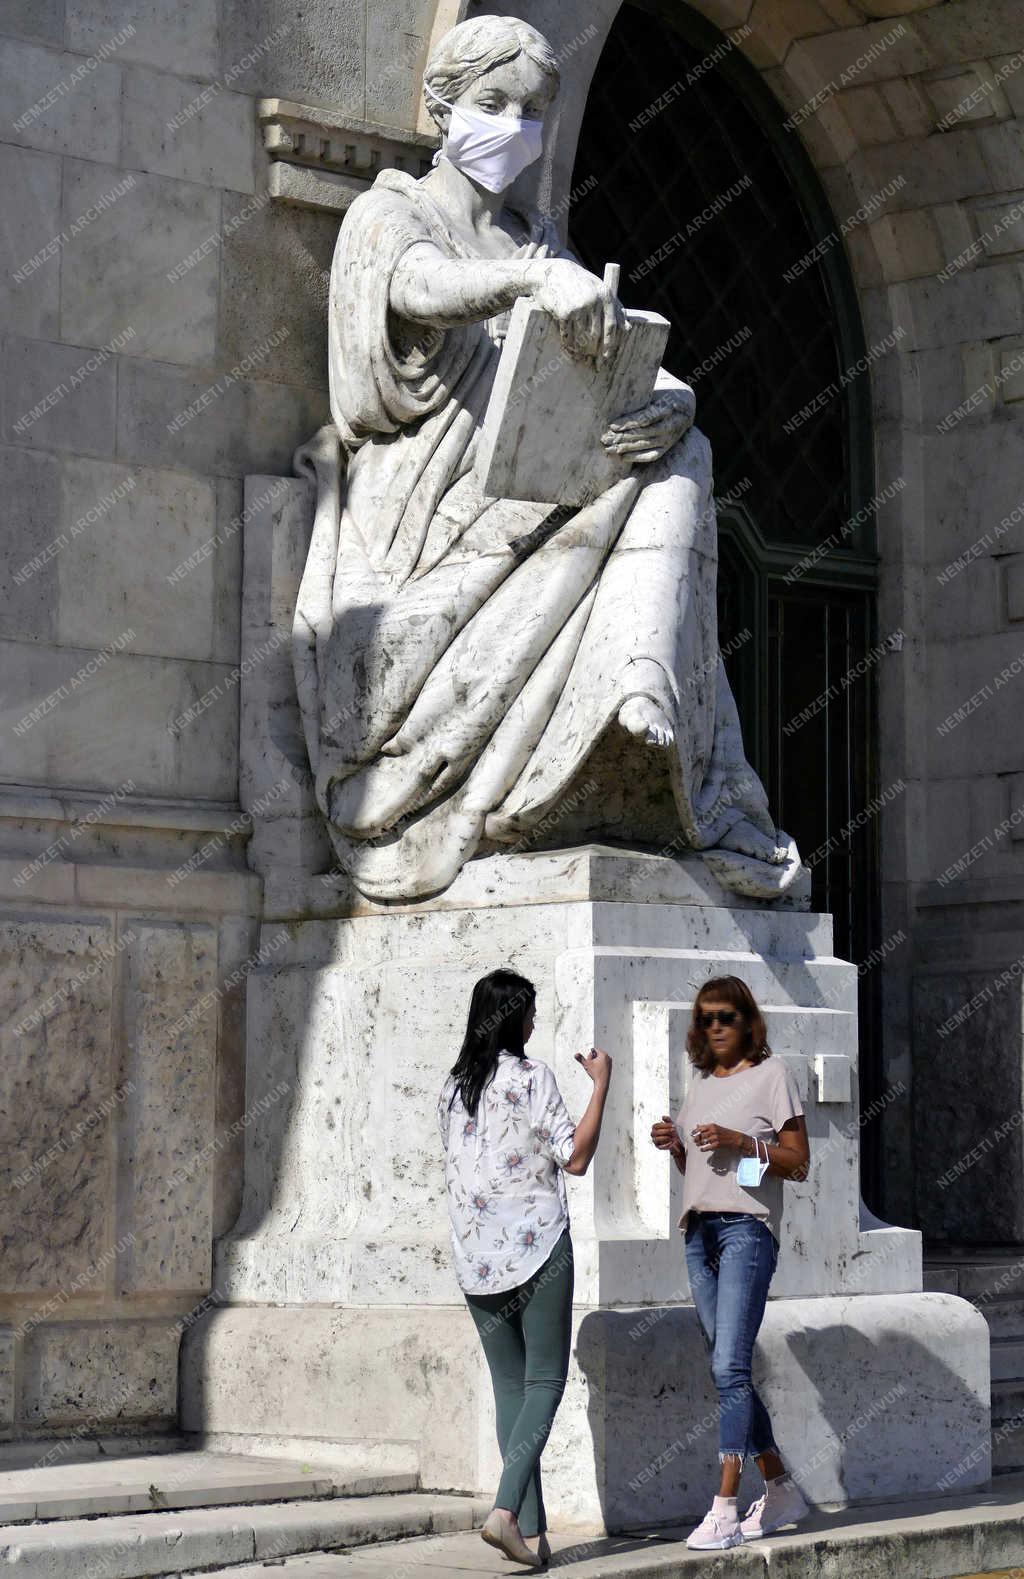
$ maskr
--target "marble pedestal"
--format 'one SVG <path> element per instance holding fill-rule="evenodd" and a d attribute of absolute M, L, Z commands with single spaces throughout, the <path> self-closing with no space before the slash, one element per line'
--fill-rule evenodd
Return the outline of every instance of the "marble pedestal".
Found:
<path fill-rule="evenodd" d="M 434 1103 L 461 1039 L 472 983 L 495 965 L 510 965 L 536 982 L 539 1012 L 530 1052 L 552 1064 L 571 1111 L 581 1112 L 589 1086 L 572 1053 L 596 1042 L 616 1061 L 600 1150 L 586 1178 L 568 1181 L 576 1260 L 576 1333 L 570 1383 L 544 1461 L 551 1519 L 586 1527 L 622 1528 L 701 1513 L 717 1459 L 714 1398 L 686 1281 L 678 1219 L 680 1176 L 647 1139 L 652 1119 L 679 1107 L 688 1070 L 683 1037 L 695 988 L 712 973 L 741 974 L 763 1007 L 774 1052 L 791 1065 L 804 1100 L 815 1164 L 806 1183 L 788 1186 L 782 1248 L 757 1360 L 783 1448 L 812 1501 L 833 1502 L 921 1493 L 966 1459 L 960 1490 L 988 1480 L 988 1329 L 966 1301 L 921 1292 L 919 1235 L 883 1225 L 861 1228 L 857 1179 L 856 968 L 833 956 L 830 916 L 811 913 L 799 888 L 771 907 L 724 893 L 703 862 L 593 847 L 473 861 L 439 901 L 383 908 L 294 872 L 268 884 L 260 958 L 248 981 L 246 1178 L 243 1214 L 216 1249 L 215 1305 L 190 1327 L 183 1355 L 183 1426 L 238 1445 L 300 1443 L 304 1452 L 377 1463 L 402 1454 L 427 1486 L 486 1490 L 497 1481 L 490 1384 L 450 1266 Z"/>

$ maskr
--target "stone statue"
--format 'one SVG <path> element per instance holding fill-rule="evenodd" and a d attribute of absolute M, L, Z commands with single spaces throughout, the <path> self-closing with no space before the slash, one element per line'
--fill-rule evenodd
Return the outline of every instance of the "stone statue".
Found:
<path fill-rule="evenodd" d="M 540 151 L 543 123 L 560 87 L 552 48 L 536 30 L 516 18 L 485 17 L 460 23 L 441 40 L 425 72 L 426 100 L 445 140 L 433 168 L 421 179 L 386 169 L 346 212 L 334 256 L 329 303 L 329 368 L 332 420 L 297 457 L 318 485 L 316 518 L 293 627 L 295 674 L 316 794 L 343 869 L 362 893 L 383 901 L 440 893 L 473 855 L 525 844 L 576 779 L 605 731 L 628 732 L 642 764 L 661 754 L 671 783 L 672 853 L 714 851 L 721 881 L 748 896 L 777 897 L 801 869 L 794 843 L 774 826 L 763 787 L 745 759 L 735 705 L 717 645 L 716 546 L 710 446 L 693 424 L 695 393 L 663 368 L 648 409 L 623 415 L 599 440 L 634 463 L 628 475 L 576 510 L 483 496 L 474 473 L 474 454 L 511 307 L 524 294 L 555 317 L 567 355 L 612 355 L 626 324 L 618 298 L 561 246 L 553 224 L 535 209 L 506 207 L 502 192 Z M 559 434 L 551 432 L 552 465 L 558 462 Z"/>

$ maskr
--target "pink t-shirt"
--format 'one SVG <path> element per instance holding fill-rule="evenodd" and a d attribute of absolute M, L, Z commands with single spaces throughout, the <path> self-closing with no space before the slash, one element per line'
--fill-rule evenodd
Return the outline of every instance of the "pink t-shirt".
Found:
<path fill-rule="evenodd" d="M 777 1142 L 778 1133 L 789 1118 L 804 1114 L 792 1072 L 782 1060 L 771 1055 L 762 1062 L 723 1077 L 692 1070 L 688 1092 L 676 1120 L 676 1128 L 685 1149 L 683 1209 L 678 1226 L 684 1232 L 691 1209 L 712 1212 L 747 1212 L 764 1220 L 778 1242 L 782 1207 L 782 1177 L 766 1174 L 757 1188 L 746 1188 L 737 1183 L 736 1172 L 742 1154 L 735 1148 L 699 1151 L 691 1132 L 696 1125 L 714 1123 L 771 1143 Z"/>

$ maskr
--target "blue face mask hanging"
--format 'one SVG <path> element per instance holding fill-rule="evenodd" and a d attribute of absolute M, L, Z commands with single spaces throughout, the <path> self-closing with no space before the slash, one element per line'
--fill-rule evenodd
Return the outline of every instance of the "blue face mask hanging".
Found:
<path fill-rule="evenodd" d="M 443 147 L 434 157 L 434 164 L 442 155 L 466 176 L 494 193 L 505 190 L 528 165 L 537 159 L 542 151 L 543 121 L 500 116 L 467 109 L 444 100 L 425 84 L 425 91 L 434 99 L 452 111 Z"/>
<path fill-rule="evenodd" d="M 761 1183 L 762 1179 L 770 1164 L 768 1156 L 767 1144 L 755 1138 L 755 1157 L 742 1157 L 737 1165 L 736 1179 L 737 1183 L 746 1188 L 757 1188 Z M 764 1144 L 765 1160 L 761 1163 L 759 1148 L 760 1144 Z"/>

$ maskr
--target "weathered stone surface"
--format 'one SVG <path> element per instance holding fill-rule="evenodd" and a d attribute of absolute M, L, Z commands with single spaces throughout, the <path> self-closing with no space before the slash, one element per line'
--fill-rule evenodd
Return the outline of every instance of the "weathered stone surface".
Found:
<path fill-rule="evenodd" d="M 128 172 L 113 180 L 111 171 L 93 163 L 68 160 L 65 174 L 64 215 L 68 226 L 119 188 L 132 185 L 74 237 L 72 254 L 62 273 L 62 325 L 65 335 L 83 345 L 103 345 L 129 326 L 135 331 L 124 349 L 126 354 L 191 363 L 210 363 L 215 349 L 218 265 L 216 246 L 190 268 L 184 280 L 169 281 L 168 274 L 219 231 L 220 200 L 216 190 L 159 176 Z"/>
<path fill-rule="evenodd" d="M 924 78 L 922 86 L 931 105 L 935 124 L 944 131 L 950 126 L 968 126 L 993 120 L 998 114 L 1007 112 L 1007 105 L 986 64 L 961 71 Z"/>
<path fill-rule="evenodd" d="M 952 9 L 930 7 L 915 22 L 915 27 L 936 57 L 944 63 L 957 63 L 980 59 L 996 53 L 1024 48 L 1024 16 L 1013 0 L 965 0 Z"/>
<path fill-rule="evenodd" d="M 330 848 L 319 817 L 296 703 L 291 651 L 291 624 L 309 541 L 310 485 L 303 479 L 252 476 L 246 480 L 242 658 L 272 648 L 247 674 L 242 693 L 239 797 L 252 821 L 254 833 L 248 852 L 249 864 L 261 872 L 282 865 L 308 873 L 330 870 Z"/>
<path fill-rule="evenodd" d="M 6 504 L 5 514 L 6 526 L 0 537 L 0 624 L 5 639 L 52 640 L 56 634 L 59 596 L 58 561 L 60 550 L 60 460 L 41 452 L 5 447 L 0 450 L 0 484 Z"/>
<path fill-rule="evenodd" d="M 7 0 L 3 14 L 3 30 L 9 36 L 58 45 L 63 42 L 65 11 L 65 0 Z"/>
<path fill-rule="evenodd" d="M 137 795 L 181 795 L 233 802 L 237 779 L 237 681 L 228 667 L 112 652 L 112 642 L 99 653 L 82 649 L 42 648 L 32 643 L 9 643 L 4 657 L 7 694 L 1 708 L 9 772 L 18 782 L 30 784 L 69 783 L 105 791 L 130 779 Z"/>
<path fill-rule="evenodd" d="M 1016 767 L 1013 724 L 1024 670 L 1024 634 L 1012 628 L 1001 632 L 934 642 L 930 651 L 931 703 L 928 714 L 928 758 L 931 774 L 937 778 L 960 772 L 965 756 L 976 773 L 1013 771 Z"/>
<path fill-rule="evenodd" d="M 927 209 L 884 216 L 867 227 L 883 268 L 886 280 L 893 282 L 921 276 L 934 276 L 943 266 L 944 260 L 938 234 Z"/>
<path fill-rule="evenodd" d="M 933 115 L 931 106 L 918 79 L 911 78 L 907 80 L 892 80 L 879 85 L 879 90 L 891 113 L 902 138 L 912 138 L 927 135 L 932 131 Z"/>
<path fill-rule="evenodd" d="M 15 1415 L 15 1345 L 13 1336 L 6 1332 L 0 1332 L 0 1430 L 6 1435 L 14 1425 Z"/>
<path fill-rule="evenodd" d="M 894 299 L 894 311 L 906 332 L 899 344 L 903 352 L 964 341 L 981 341 L 1018 332 L 1024 315 L 1024 281 L 1016 264 L 1002 263 L 985 268 L 962 272 L 949 279 L 935 277 L 912 280 L 900 287 L 900 296 Z"/>
<path fill-rule="evenodd" d="M 1024 183 L 1024 129 L 1016 120 L 980 127 L 976 133 L 980 150 L 988 172 L 987 189 L 997 192 L 1011 191 Z M 1008 199 L 1004 207 L 1010 208 L 1014 200 Z"/>
<path fill-rule="evenodd" d="M 210 1268 L 212 1176 L 216 1134 L 215 1083 L 218 1014 L 216 929 L 202 924 L 150 923 L 130 917 L 126 924 L 136 935 L 125 955 L 123 986 L 123 1059 L 120 1082 L 132 1085 L 118 1156 L 118 1232 L 135 1236 L 118 1260 L 118 1289 L 122 1294 L 207 1288 Z"/>
<path fill-rule="evenodd" d="M 116 389 L 116 353 L 91 352 L 76 346 L 58 345 L 11 335 L 7 339 L 2 397 L 4 438 L 8 443 L 108 456 L 113 451 Z"/>
<path fill-rule="evenodd" d="M 784 60 L 794 39 L 833 31 L 833 22 L 817 0 L 755 0 L 746 24 L 753 30 L 742 42 L 745 54 L 758 66 L 774 65 Z"/>
<path fill-rule="evenodd" d="M 930 640 L 943 640 L 952 630 L 962 637 L 987 635 L 1002 618 L 1001 595 L 1003 591 L 1000 570 L 1008 565 L 1010 558 L 1000 559 L 993 557 L 992 548 L 999 545 L 976 541 L 977 546 L 965 543 L 963 556 L 958 566 L 958 557 L 930 566 L 926 578 L 925 626 Z"/>
<path fill-rule="evenodd" d="M 40 1326 L 25 1340 L 23 1402 L 25 1421 L 35 1427 L 86 1426 L 89 1430 L 114 1429 L 126 1423 L 164 1423 L 174 1418 L 176 1410 L 176 1365 L 179 1331 L 169 1319 L 112 1323 L 74 1323 Z"/>
<path fill-rule="evenodd" d="M 958 1491 L 987 1482 L 988 1332 L 982 1316 L 961 1298 L 920 1294 L 770 1300 L 755 1350 L 754 1377 L 775 1423 L 782 1452 L 811 1501 L 834 1502 L 930 1491 L 939 1476 L 970 1454 Z M 490 1424 L 490 1381 L 464 1306 L 419 1313 L 399 1309 L 309 1310 L 299 1331 L 283 1309 L 236 1308 L 208 1312 L 189 1329 L 183 1353 L 183 1424 L 246 1434 L 251 1429 L 301 1436 L 326 1415 L 344 1435 L 386 1440 L 400 1433 L 418 1443 L 422 1480 L 466 1490 L 495 1485 L 500 1465 L 489 1428 L 476 1429 L 477 1409 Z M 703 1514 L 717 1459 L 717 1408 L 705 1350 L 691 1306 L 596 1310 L 583 1305 L 575 1313 L 568 1384 L 544 1455 L 545 1502 L 555 1523 L 634 1528 Z M 358 1385 L 368 1349 L 382 1357 L 373 1397 Z M 448 1401 L 438 1414 L 438 1386 Z"/>
<path fill-rule="evenodd" d="M 902 135 L 881 88 L 877 86 L 866 86 L 852 89 L 839 96 L 839 105 L 860 145 L 881 144 L 900 140 Z"/>
<path fill-rule="evenodd" d="M 124 72 L 124 165 L 131 169 L 139 169 L 223 189 L 249 193 L 254 192 L 257 127 L 252 99 L 215 84 L 203 85 L 142 67 L 129 67 Z"/>
<path fill-rule="evenodd" d="M 927 557 L 952 562 L 987 532 L 992 536 L 990 547 L 1004 551 L 1023 548 L 1020 479 L 1014 460 L 1019 456 L 1022 432 L 1018 406 L 1010 406 L 999 423 L 968 416 L 956 421 L 957 406 L 939 420 L 953 420 L 949 427 L 922 440 L 923 475 L 920 479 L 929 520 Z M 980 378 L 973 388 L 965 388 L 961 405 L 984 388 Z M 980 377 L 991 379 L 987 369 Z"/>
<path fill-rule="evenodd" d="M 223 917 L 218 928 L 218 966 L 222 985 L 218 1003 L 218 1022 L 215 1104 L 220 1141 L 213 1163 L 211 1231 L 214 1239 L 232 1229 L 242 1204 L 245 1123 L 240 1122 L 245 1110 L 245 1005 L 248 962 L 256 952 L 259 926 L 254 916 Z"/>
<path fill-rule="evenodd" d="M 1024 1070 L 1024 1049 L 1021 1044 L 1021 989 L 1019 959 L 994 956 L 985 969 L 957 969 L 951 960 L 940 969 L 919 966 L 915 979 L 915 1081 L 928 1091 L 928 1122 L 915 1130 L 916 1210 L 923 1229 L 933 1240 L 957 1243 L 1019 1241 L 1024 1234 L 1024 1133 L 1021 1122 Z M 978 1069 L 984 1064 L 993 1077 L 979 1082 Z"/>
<path fill-rule="evenodd" d="M 120 148 L 120 67 L 114 60 L 99 60 L 91 67 L 80 56 L 10 39 L 0 41 L 0 99 L 7 107 L 4 139 L 25 146 L 117 164 Z"/>
<path fill-rule="evenodd" d="M 204 474 L 239 476 L 253 471 L 287 473 L 295 448 L 316 431 L 329 415 L 326 392 L 311 391 L 254 377 L 229 379 L 230 367 L 222 374 L 198 375 L 161 363 L 135 359 L 123 367 L 119 388 L 118 452 L 126 459 L 157 466 L 170 466 Z M 273 356 L 277 347 L 267 349 L 265 356 Z M 188 418 L 193 409 L 198 420 Z"/>
<path fill-rule="evenodd" d="M 131 25 L 133 32 L 118 46 L 117 57 L 127 61 L 138 61 L 189 77 L 215 77 L 218 69 L 218 0 L 191 0 L 186 8 L 175 0 L 133 0 L 129 12 L 120 0 L 75 0 L 68 8 L 67 44 L 87 54 L 101 48 Z"/>
<path fill-rule="evenodd" d="M 0 1015 L 9 1045 L 3 1068 L 1 1151 L 4 1159 L 3 1280 L 5 1293 L 57 1293 L 78 1278 L 80 1293 L 103 1293 L 106 1277 L 87 1273 L 107 1243 L 110 1130 L 121 1098 L 114 1094 L 110 1055 L 112 978 L 118 943 L 108 920 L 65 920 L 9 916 L 0 923 Z"/>
<path fill-rule="evenodd" d="M 388 125 L 411 127 L 416 125 L 421 93 L 421 79 L 436 8 L 432 0 L 393 0 L 386 6 L 369 6 L 366 18 L 366 68 L 365 99 L 367 116 Z"/>
<path fill-rule="evenodd" d="M 56 337 L 59 310 L 61 165 L 58 157 L 4 143 L 0 145 L 0 187 L 9 193 L 18 192 L 17 201 L 9 204 L 0 236 L 0 327 L 42 339 Z"/>
<path fill-rule="evenodd" d="M 238 92 L 256 95 L 275 95 L 364 115 L 364 69 L 366 38 L 365 7 L 356 0 L 314 0 L 299 11 L 286 0 L 227 0 L 223 7 L 222 76 Z"/>
<path fill-rule="evenodd" d="M 970 197 L 989 188 L 989 175 L 983 159 L 977 132 L 968 130 L 956 130 L 924 140 L 917 138 L 883 146 L 866 148 L 851 159 L 849 172 L 861 201 L 867 201 L 881 191 L 893 190 L 886 206 L 890 212 L 902 209 L 917 209 Z"/>
<path fill-rule="evenodd" d="M 244 526 L 244 485 L 239 478 L 218 477 L 214 479 L 217 493 L 217 544 L 213 555 L 214 565 L 215 646 L 214 655 L 218 660 L 234 662 L 238 660 L 241 616 L 239 592 L 242 582 L 242 549 Z"/>
<path fill-rule="evenodd" d="M 182 1427 L 229 1433 L 267 1432 L 282 1438 L 305 1433 L 314 1417 L 319 1420 L 318 1435 L 383 1443 L 394 1437 L 392 1418 L 405 1417 L 404 1439 L 417 1443 L 421 1482 L 469 1489 L 473 1484 L 478 1435 L 476 1389 L 480 1365 L 479 1342 L 467 1312 L 444 1307 L 428 1312 L 411 1308 L 388 1313 L 320 1307 L 304 1313 L 301 1339 L 279 1309 L 212 1309 L 190 1324 L 182 1346 Z M 372 1349 L 380 1358 L 380 1391 L 352 1385 L 355 1377 L 364 1366 L 370 1329 Z M 425 1365 L 419 1362 L 430 1350 L 434 1355 Z"/>
<path fill-rule="evenodd" d="M 1004 565 L 1006 609 L 1007 618 L 1014 622 L 1024 620 L 1024 554 L 1015 554 L 1009 557 Z"/>
<path fill-rule="evenodd" d="M 307 386 L 327 384 L 326 336 L 324 331 L 331 257 L 338 230 L 337 217 L 290 209 L 286 216 L 272 204 L 256 209 L 253 202 L 227 195 L 223 207 L 224 242 L 221 251 L 221 304 L 219 328 L 219 351 L 222 362 L 238 361 L 276 332 L 282 323 L 282 302 L 288 302 L 287 336 L 260 370 L 260 377 Z"/>
<path fill-rule="evenodd" d="M 811 97 L 833 83 L 836 88 L 873 83 L 913 75 L 938 64 L 939 60 L 923 38 L 917 22 L 895 20 L 891 22 L 871 22 L 862 27 L 830 32 L 796 42 L 787 57 L 786 65 Z"/>
<path fill-rule="evenodd" d="M 201 659 L 219 658 L 215 588 L 216 552 L 206 553 L 206 546 L 217 534 L 216 493 L 213 483 L 170 471 L 125 467 L 110 463 L 68 457 L 63 467 L 60 529 L 68 540 L 56 558 L 60 591 L 59 640 L 66 645 L 101 648 L 129 625 L 136 631 L 135 646 L 149 655 Z M 199 561 L 188 573 L 173 581 L 174 572 L 195 553 Z"/>

